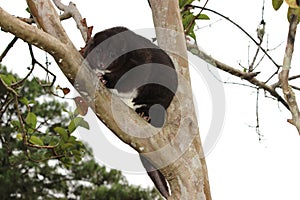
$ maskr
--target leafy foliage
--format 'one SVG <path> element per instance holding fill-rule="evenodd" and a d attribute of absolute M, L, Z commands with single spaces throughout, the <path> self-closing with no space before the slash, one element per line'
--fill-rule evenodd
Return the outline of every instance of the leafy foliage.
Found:
<path fill-rule="evenodd" d="M 1 199 L 113 199 L 159 199 L 157 192 L 153 190 L 130 186 L 120 172 L 115 170 L 108 171 L 103 167 L 99 166 L 94 160 L 90 150 L 85 147 L 73 134 L 76 128 L 80 126 L 88 129 L 89 125 L 83 118 L 75 114 L 67 112 L 67 104 L 57 101 L 51 94 L 51 88 L 46 88 L 41 86 L 41 81 L 36 79 L 28 80 L 26 79 L 22 80 L 15 75 L 7 72 L 6 68 L 0 65 L 0 160 L 0 185 Z"/>
<path fill-rule="evenodd" d="M 54 158 L 59 158 L 67 166 L 74 162 L 80 161 L 84 152 L 84 145 L 79 141 L 72 134 L 78 126 L 89 128 L 87 123 L 82 118 L 75 115 L 68 115 L 61 111 L 66 110 L 67 104 L 65 103 L 60 103 L 51 96 L 51 88 L 46 88 L 41 86 L 41 81 L 37 79 L 27 80 L 20 80 L 16 75 L 10 74 L 4 69 L 3 69 L 0 76 L 3 89 L 1 93 L 4 94 L 0 97 L 1 107 L 1 128 L 5 127 L 6 131 L 11 134 L 4 134 L 5 132 L 1 131 L 2 145 L 8 145 L 8 142 L 16 138 L 20 140 L 17 144 L 21 146 L 24 154 L 27 159 L 33 161 L 42 161 Z M 61 128 L 65 130 L 67 134 L 61 135 L 53 130 Z"/>
<path fill-rule="evenodd" d="M 289 6 L 287 14 L 288 21 L 290 21 L 292 13 L 293 15 L 298 15 L 298 22 L 299 24 L 300 14 L 300 8 L 298 4 L 298 0 L 297 1 L 295 0 L 285 0 L 285 1 L 288 5 Z M 283 2 L 283 0 L 272 0 L 272 5 L 275 10 L 278 10 L 281 6 Z"/>
<path fill-rule="evenodd" d="M 181 10 L 181 13 L 183 25 L 185 32 L 185 34 L 191 37 L 195 40 L 196 40 L 196 36 L 194 32 L 194 28 L 196 24 L 196 20 L 208 20 L 209 18 L 206 14 L 200 13 L 203 11 L 199 11 L 201 12 L 196 14 L 195 13 L 189 6 L 190 4 L 191 6 L 193 2 L 199 1 L 201 0 L 179 0 L 179 6 Z"/>

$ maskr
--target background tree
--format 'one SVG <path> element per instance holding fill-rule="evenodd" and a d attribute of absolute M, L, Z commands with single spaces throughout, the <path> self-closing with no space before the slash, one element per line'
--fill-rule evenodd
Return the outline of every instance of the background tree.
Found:
<path fill-rule="evenodd" d="M 18 76 L 7 71 L 6 68 L 0 65 L 0 72 L 1 80 L 5 81 L 0 83 L 0 105 L 1 109 L 0 126 L 0 185 L 1 199 L 101 199 L 105 200 L 110 199 L 159 199 L 158 193 L 153 189 L 143 189 L 139 187 L 129 185 L 127 181 L 119 171 L 113 169 L 108 171 L 104 166 L 100 166 L 94 159 L 92 154 L 92 150 L 86 147 L 73 136 L 67 136 L 62 134 L 63 130 L 67 130 L 72 126 L 73 122 L 67 113 L 68 108 L 66 102 L 59 101 L 51 92 L 51 88 L 35 77 L 31 80 L 18 78 Z M 24 137 L 28 138 L 28 144 L 24 145 L 22 135 L 20 132 L 18 117 L 22 117 L 24 124 L 24 129 L 26 133 Z M 29 120 L 29 118 L 36 118 L 36 128 L 31 131 L 33 119 Z M 80 146 L 80 153 L 69 146 Z M 45 144 L 49 148 L 53 143 L 56 147 L 48 149 L 42 148 Z M 18 83 L 18 89 L 11 89 L 16 83 Z M 17 95 L 17 103 L 15 100 L 16 97 L 13 93 Z M 54 129 L 60 129 L 57 133 Z M 64 139 L 64 137 L 69 137 L 69 139 Z"/>

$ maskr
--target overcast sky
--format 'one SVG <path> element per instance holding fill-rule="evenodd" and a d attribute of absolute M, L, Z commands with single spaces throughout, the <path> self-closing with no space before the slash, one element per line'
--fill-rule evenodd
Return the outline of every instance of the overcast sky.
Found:
<path fill-rule="evenodd" d="M 225 96 L 223 97 L 220 91 L 220 82 L 209 72 L 210 67 L 206 64 L 199 60 L 193 60 L 192 64 L 202 66 L 191 67 L 193 75 L 193 86 L 199 118 L 199 123 L 202 140 L 204 141 L 216 126 L 210 127 L 211 121 L 221 120 L 219 125 L 223 127 L 218 133 L 219 137 L 214 148 L 206 149 L 208 170 L 213 200 L 222 200 L 226 199 L 237 200 L 264 200 L 268 199 L 277 200 L 286 199 L 295 200 L 300 198 L 299 190 L 300 180 L 300 137 L 295 128 L 286 122 L 290 115 L 283 106 L 269 98 L 264 98 L 264 92 L 260 90 L 259 107 L 260 130 L 264 137 L 260 142 L 255 130 L 256 120 L 255 110 L 256 106 L 256 90 L 246 87 L 229 84 L 223 85 Z M 214 57 L 230 65 L 237 67 L 240 65 L 247 66 L 249 56 L 251 60 L 256 49 L 255 45 L 240 31 L 225 20 L 211 13 L 207 13 L 211 19 L 208 23 L 203 21 L 198 22 L 197 38 L 199 46 Z M 87 18 L 88 25 L 94 25 L 94 33 L 107 28 L 120 25 L 138 31 L 153 27 L 151 12 L 146 0 L 128 0 L 94 1 L 88 0 L 82 1 L 74 0 L 83 17 Z M 248 31 L 256 39 L 256 29 L 262 18 L 262 0 L 247 1 L 233 0 L 222 1 L 218 0 L 210 0 L 207 7 L 215 10 L 229 17 Z M 288 27 L 286 16 L 287 7 L 283 6 L 278 13 L 272 9 L 271 1 L 266 1 L 264 17 L 268 39 L 268 48 L 280 46 L 270 53 L 276 62 L 282 64 Z M 103 128 L 94 125 L 89 133 L 79 134 L 83 139 L 89 140 L 100 163 L 104 163 L 111 167 L 122 169 L 121 163 L 115 165 L 114 161 L 106 160 L 102 153 L 110 152 L 102 149 L 104 145 L 99 145 L 99 140 L 103 141 Z M 12 68 L 14 72 L 20 71 L 30 65 L 30 60 L 26 45 L 20 40 L 3 63 Z M 12 14 L 26 17 L 25 8 L 25 1 L 15 0 L 0 0 L 0 6 Z M 84 46 L 82 39 L 73 21 L 62 22 L 66 27 L 69 35 L 78 48 Z M 149 185 L 149 179 L 139 171 L 130 170 L 131 166 L 125 169 L 131 183 Z M 108 144 L 117 150 L 111 153 L 118 159 L 122 157 L 125 145 L 118 143 L 116 139 L 105 133 Z M 0 53 L 12 37 L 8 34 L 0 32 Z M 238 82 L 239 80 L 219 71 L 219 74 L 223 81 Z M 261 66 L 261 70 L 269 69 L 273 71 L 274 67 L 266 58 Z M 293 57 L 292 74 L 299 74 L 296 64 L 300 62 L 298 57 Z M 218 106 L 224 105 L 225 112 L 219 112 L 223 110 L 212 103 L 216 97 L 220 97 Z M 299 39 L 296 37 L 296 44 L 295 55 L 299 55 Z M 45 54 L 37 52 L 41 59 L 45 59 Z M 133 152 L 126 148 L 125 152 L 127 156 Z M 66 84 L 65 80 L 61 79 L 60 85 Z M 219 118 L 225 114 L 224 122 Z M 138 162 L 138 157 L 133 158 Z M 217 94 L 211 94 L 217 91 Z"/>

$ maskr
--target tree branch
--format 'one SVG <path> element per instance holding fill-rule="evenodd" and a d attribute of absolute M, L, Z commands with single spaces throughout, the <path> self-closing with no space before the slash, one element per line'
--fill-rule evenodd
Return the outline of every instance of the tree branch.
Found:
<path fill-rule="evenodd" d="M 244 29 L 238 24 L 236 23 L 228 17 L 227 17 L 220 13 L 214 10 L 204 7 L 191 5 L 187 5 L 187 7 L 198 8 L 203 9 L 203 10 L 211 12 L 219 16 L 220 16 L 231 23 L 239 29 L 251 39 L 256 45 L 270 60 L 277 68 L 280 68 L 280 64 L 279 66 L 268 53 L 260 44 L 260 42 L 258 42 Z"/>
<path fill-rule="evenodd" d="M 60 0 L 53 0 L 53 1 L 57 8 L 65 12 L 60 16 L 60 20 L 61 20 L 72 17 L 76 23 L 77 25 L 77 27 L 80 31 L 83 38 L 85 42 L 87 42 L 89 38 L 88 29 L 86 22 L 83 19 L 75 4 L 72 2 L 70 2 L 68 6 L 64 5 Z"/>
<path fill-rule="evenodd" d="M 254 85 L 267 91 L 281 103 L 289 110 L 289 107 L 287 103 L 284 99 L 284 98 L 279 95 L 275 89 L 277 88 L 275 87 L 267 85 L 265 82 L 260 81 L 256 78 L 255 78 L 258 74 L 258 72 L 246 72 L 236 69 L 221 62 L 213 58 L 204 52 L 199 49 L 198 46 L 190 44 L 186 44 L 188 45 L 187 47 L 190 52 L 204 60 L 208 63 L 215 67 L 230 74 L 241 78 L 242 79 L 246 80 L 250 83 Z"/>
<path fill-rule="evenodd" d="M 291 14 L 289 31 L 288 34 L 286 49 L 284 58 L 282 70 L 279 75 L 279 79 L 281 83 L 281 87 L 285 98 L 287 102 L 290 109 L 292 115 L 292 119 L 287 121 L 294 125 L 297 129 L 299 134 L 300 134 L 300 116 L 299 109 L 297 103 L 295 94 L 292 89 L 288 82 L 291 63 L 292 58 L 294 49 L 294 43 L 295 39 L 298 20 L 298 16 L 294 14 Z"/>
<path fill-rule="evenodd" d="M 47 24 L 43 29 L 55 35 L 55 37 L 37 28 L 22 21 L 6 12 L 0 7 L 0 27 L 4 30 L 13 34 L 23 40 L 38 47 L 39 48 L 48 52 L 52 55 L 63 72 L 69 80 L 87 101 L 100 120 L 115 133 L 118 137 L 138 151 L 154 151 L 154 148 L 161 144 L 157 143 L 153 140 L 142 138 L 137 138 L 129 134 L 131 132 L 142 135 L 155 135 L 154 138 L 158 139 L 163 136 L 163 132 L 170 128 L 167 127 L 157 134 L 157 130 L 150 125 L 132 110 L 128 110 L 128 107 L 116 97 L 112 99 L 112 95 L 105 87 L 100 84 L 98 88 L 98 78 L 83 61 L 83 59 L 73 45 L 69 45 L 71 41 L 66 41 L 67 38 L 64 31 L 60 32 L 51 30 L 54 28 Z M 44 9 L 36 9 L 35 12 L 39 17 L 40 24 L 45 24 L 44 19 L 50 16 L 56 16 L 58 15 L 51 13 L 56 10 L 50 8 L 44 7 Z M 111 109 L 113 103 L 118 110 L 114 112 L 123 113 L 121 112 L 127 113 L 128 116 L 121 119 L 116 119 Z M 58 27 L 61 24 L 59 20 L 55 20 L 50 22 L 54 27 Z M 39 3 L 45 5 L 45 0 L 39 2 Z M 129 123 L 128 118 L 135 122 Z M 63 43 L 59 40 L 60 39 L 65 42 Z M 55 25 L 55 21 L 59 23 Z M 140 127 L 139 131 L 136 127 Z M 48 3 L 47 6 L 52 5 Z M 44 12 L 42 14 L 38 12 Z M 146 130 L 147 134 L 144 133 Z M 50 31 L 47 30 L 48 27 Z"/>
<path fill-rule="evenodd" d="M 69 74 L 76 74 L 82 62 L 82 58 L 80 55 L 75 48 L 71 49 L 69 48 L 61 42 L 57 38 L 50 35 L 39 29 L 34 26 L 28 24 L 11 15 L 6 12 L 0 7 L 0 26 L 3 30 L 11 33 L 25 41 L 37 47 L 50 53 L 61 64 L 67 67 L 68 66 L 73 66 L 75 67 L 74 71 L 72 67 L 69 71 L 65 70 Z M 75 82 L 75 76 L 73 79 L 70 75 L 71 82 Z M 78 62 L 78 58 L 81 58 L 79 61 Z"/>
<path fill-rule="evenodd" d="M 168 135 L 174 137 L 169 141 L 172 145 L 173 151 L 178 152 L 182 154 L 179 158 L 175 160 L 175 156 L 173 152 L 166 155 L 174 159 L 174 161 L 169 163 L 169 165 L 161 170 L 165 177 L 166 177 L 170 184 L 172 194 L 169 199 L 203 199 L 210 200 L 211 198 L 206 164 L 200 138 L 194 107 L 189 74 L 188 65 L 186 46 L 184 32 L 182 25 L 181 16 L 179 12 L 178 0 L 171 0 L 167 1 L 163 0 L 151 0 L 150 2 L 152 10 L 153 18 L 156 29 L 156 34 L 159 46 L 167 52 L 171 57 L 176 68 L 179 78 L 179 85 L 175 97 L 180 100 L 180 105 L 173 105 L 177 102 L 173 101 L 170 107 L 172 108 L 172 112 L 168 112 L 168 122 L 175 122 L 173 126 L 177 124 L 181 126 L 178 132 L 173 131 Z"/>

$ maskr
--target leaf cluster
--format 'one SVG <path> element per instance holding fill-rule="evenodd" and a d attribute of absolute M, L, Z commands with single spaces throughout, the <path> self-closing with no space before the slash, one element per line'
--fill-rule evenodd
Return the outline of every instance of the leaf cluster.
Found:
<path fill-rule="evenodd" d="M 205 14 L 201 13 L 202 11 L 202 9 L 199 13 L 195 14 L 191 8 L 190 6 L 192 3 L 197 1 L 200 2 L 200 0 L 179 0 L 179 5 L 181 12 L 182 19 L 183 25 L 185 32 L 185 34 L 191 37 L 195 40 L 196 40 L 196 36 L 194 30 L 196 24 L 196 20 L 209 20 L 209 17 Z"/>
<path fill-rule="evenodd" d="M 69 166 L 73 161 L 80 162 L 84 149 L 83 144 L 72 135 L 76 128 L 80 126 L 85 128 L 89 128 L 88 123 L 81 117 L 68 113 L 66 103 L 61 103 L 50 94 L 51 88 L 45 88 L 40 84 L 42 81 L 35 79 L 30 80 L 26 79 L 21 81 L 17 76 L 10 73 L 3 69 L 0 75 L 3 90 L 1 90 L 0 105 L 2 109 L 1 116 L 1 129 L 6 131 L 1 131 L 0 135 L 2 144 L 10 146 L 9 142 L 16 138 L 19 141 L 15 143 L 22 147 L 22 152 L 27 159 L 36 162 L 55 158 L 59 158 L 59 160 Z M 16 163 L 9 163 L 13 165 Z"/>

